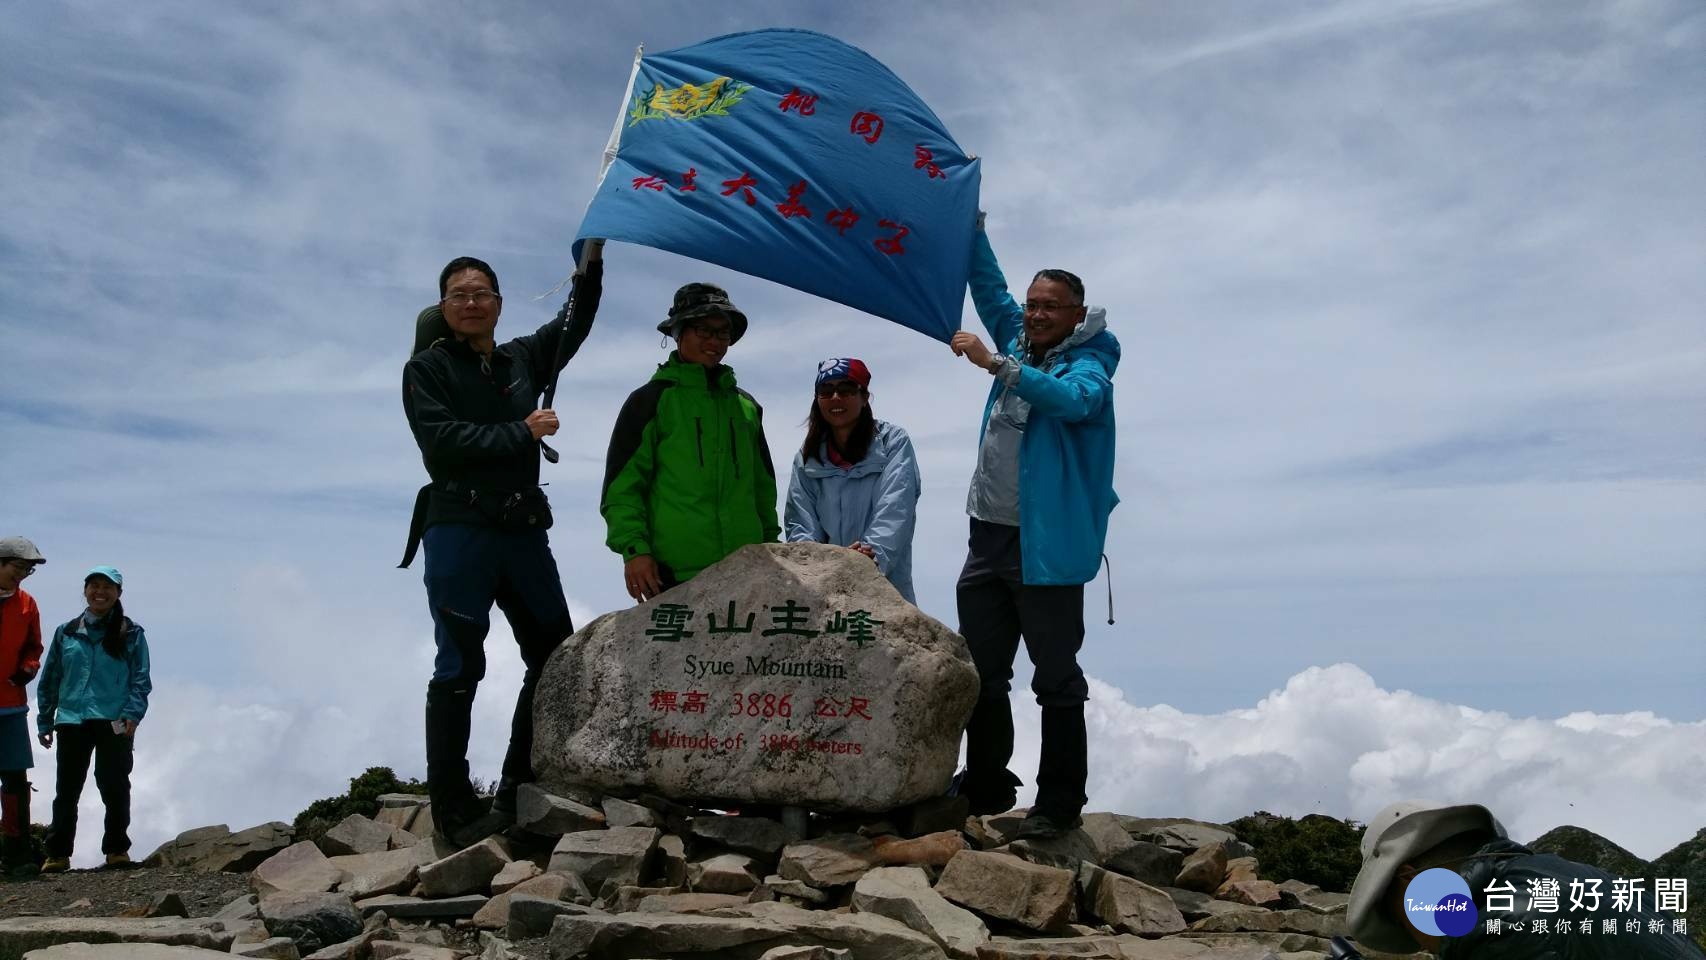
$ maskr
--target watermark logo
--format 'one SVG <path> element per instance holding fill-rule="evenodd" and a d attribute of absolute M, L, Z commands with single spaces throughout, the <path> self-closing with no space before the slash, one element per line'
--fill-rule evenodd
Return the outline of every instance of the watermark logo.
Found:
<path fill-rule="evenodd" d="M 1466 881 L 1456 872 L 1441 868 L 1432 868 L 1417 874 L 1405 888 L 1405 917 L 1420 932 L 1435 936 L 1460 937 L 1474 929 L 1478 921 L 1478 912 Z"/>

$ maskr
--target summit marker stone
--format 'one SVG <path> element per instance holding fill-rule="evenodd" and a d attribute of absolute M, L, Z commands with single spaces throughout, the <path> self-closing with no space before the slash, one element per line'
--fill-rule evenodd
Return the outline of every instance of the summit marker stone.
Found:
<path fill-rule="evenodd" d="M 541 789 L 561 794 L 579 785 L 626 795 L 650 791 L 673 799 L 797 805 L 822 810 L 886 811 L 945 793 L 956 764 L 959 736 L 975 701 L 978 680 L 962 637 L 902 599 L 867 557 L 823 543 L 750 545 L 650 602 L 598 618 L 563 644 L 549 659 L 536 694 L 534 763 Z"/>

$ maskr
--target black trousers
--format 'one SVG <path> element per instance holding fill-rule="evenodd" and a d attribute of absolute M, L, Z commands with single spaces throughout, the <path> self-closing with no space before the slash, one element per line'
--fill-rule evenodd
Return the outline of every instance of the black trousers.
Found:
<path fill-rule="evenodd" d="M 469 818 L 474 799 L 466 756 L 471 732 L 471 710 L 477 688 L 486 671 L 485 642 L 494 601 L 503 612 L 518 644 L 525 671 L 512 716 L 511 736 L 502 769 L 504 779 L 513 783 L 532 782 L 533 699 L 543 666 L 556 647 L 574 631 L 546 531 L 510 532 L 475 524 L 443 523 L 425 530 L 425 583 L 435 626 L 437 656 L 426 699 L 425 740 L 429 791 L 433 797 L 435 821 L 451 825 Z"/>
<path fill-rule="evenodd" d="M 1037 777 L 1037 811 L 1060 817 L 1077 816 L 1086 801 L 1087 747 L 1083 708 L 1089 688 L 1076 658 L 1084 640 L 1083 585 L 1043 586 L 1023 583 L 1019 528 L 971 519 L 967 560 L 956 589 L 960 627 L 980 676 L 979 698 L 967 730 L 966 785 L 971 791 L 1013 781 L 1006 768 L 1013 751 L 1014 732 L 1009 696 L 1014 662 L 1021 640 L 1033 665 L 1032 690 L 1043 711 L 1041 755 Z"/>
<path fill-rule="evenodd" d="M 128 853 L 130 846 L 127 830 L 130 823 L 130 775 L 133 769 L 134 739 L 114 732 L 110 720 L 89 720 L 81 723 L 56 726 L 57 783 L 52 808 L 52 821 L 45 838 L 47 856 L 67 859 L 73 851 L 78 821 L 78 808 L 92 757 L 96 784 L 105 807 L 104 831 L 101 849 L 104 854 Z"/>

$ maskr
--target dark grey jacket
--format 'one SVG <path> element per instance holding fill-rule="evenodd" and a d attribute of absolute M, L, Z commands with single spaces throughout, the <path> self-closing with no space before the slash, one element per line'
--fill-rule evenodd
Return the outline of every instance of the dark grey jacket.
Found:
<path fill-rule="evenodd" d="M 1479 925 L 1464 937 L 1447 939 L 1439 951 L 1440 960 L 1704 960 L 1706 954 L 1685 935 L 1669 933 L 1680 913 L 1655 911 L 1655 892 L 1647 882 L 1642 911 L 1612 909 L 1613 876 L 1600 869 L 1549 854 L 1537 854 L 1510 840 L 1497 840 L 1485 846 L 1456 869 L 1469 886 L 1479 912 Z M 1557 913 L 1545 913 L 1531 909 L 1530 882 L 1548 878 L 1556 880 L 1560 889 Z M 1598 910 L 1571 909 L 1570 888 L 1572 880 L 1589 881 L 1599 879 L 1600 904 Z M 1501 892 L 1508 883 L 1516 892 L 1512 910 L 1488 914 L 1486 888 L 1495 884 Z M 1615 935 L 1602 932 L 1602 920 L 1615 919 L 1619 929 Z M 1497 918 L 1501 924 L 1501 933 L 1488 933 L 1487 920 Z M 1649 922 L 1661 920 L 1664 933 L 1647 933 Z M 1533 933 L 1536 920 L 1545 920 L 1549 932 Z M 1626 932 L 1626 924 L 1638 921 L 1642 932 Z M 1581 920 L 1590 919 L 1592 933 L 1580 931 Z M 1568 921 L 1568 932 L 1559 932 L 1559 921 Z"/>

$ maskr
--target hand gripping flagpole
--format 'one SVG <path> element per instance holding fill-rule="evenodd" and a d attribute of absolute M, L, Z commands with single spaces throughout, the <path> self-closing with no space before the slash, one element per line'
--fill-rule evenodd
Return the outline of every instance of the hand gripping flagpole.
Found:
<path fill-rule="evenodd" d="M 542 408 L 552 408 L 561 369 L 565 362 L 562 353 L 569 342 L 567 327 L 573 315 L 579 280 L 583 277 L 592 259 L 601 257 L 604 240 L 600 238 L 589 238 L 583 242 L 572 279 L 573 285 L 561 316 L 564 328 L 558 340 L 557 353 L 550 368 L 552 372 L 543 392 Z M 602 155 L 598 179 L 593 192 L 596 197 L 597 186 L 601 184 L 619 149 L 624 116 L 637 78 L 643 54 L 643 44 L 636 48 L 629 81 L 611 133 Z M 559 453 L 541 438 L 540 443 L 541 451 L 546 461 L 554 464 L 560 461 Z"/>
<path fill-rule="evenodd" d="M 549 379 L 544 388 L 541 408 L 546 409 L 552 408 L 561 370 L 567 361 L 564 355 L 572 340 L 569 328 L 575 316 L 576 304 L 580 284 L 592 259 L 600 258 L 604 241 L 600 239 L 589 239 L 583 245 L 572 280 L 571 292 L 560 314 L 562 328 L 558 332 L 556 351 L 550 369 Z M 542 454 L 547 462 L 554 464 L 559 462 L 561 455 L 542 438 L 539 442 Z"/>

